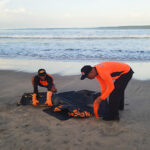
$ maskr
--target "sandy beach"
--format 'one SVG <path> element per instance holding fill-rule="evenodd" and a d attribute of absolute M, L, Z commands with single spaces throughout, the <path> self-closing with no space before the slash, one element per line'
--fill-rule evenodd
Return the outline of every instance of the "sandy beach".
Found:
<path fill-rule="evenodd" d="M 0 150 L 53 150 L 57 149 L 68 150 L 101 150 L 149 150 L 150 144 L 150 116 L 149 118 L 150 110 L 150 91 L 150 81 L 131 80 L 126 91 L 125 103 L 126 103 L 124 112 L 120 112 L 120 118 L 121 118 L 119 122 L 106 122 L 102 120 L 96 120 L 93 116 L 92 118 L 79 120 L 77 119 L 72 119 L 65 121 L 61 121 L 43 112 L 41 108 L 35 108 L 31 106 L 16 106 L 17 101 L 19 101 L 23 93 L 32 91 L 31 78 L 34 74 L 30 73 L 11 71 L 6 71 L 0 70 L 0 84 L 1 82 L 0 91 Z M 59 92 L 67 91 L 72 90 L 77 90 L 86 89 L 99 91 L 100 90 L 98 82 L 96 80 L 92 81 L 86 80 L 81 82 L 79 79 L 79 76 L 66 76 L 54 75 L 55 81 Z"/>
<path fill-rule="evenodd" d="M 150 0 L 117 1 L 103 0 L 52 0 L 39 1 L 21 0 L 0 0 L 0 150 L 150 150 L 150 48 Z M 33 97 L 38 99 L 41 105 L 36 107 L 31 105 L 31 100 L 33 91 L 32 82 L 32 77 L 37 75 L 39 69 L 45 69 L 40 71 L 41 74 L 48 73 L 53 75 L 58 94 L 54 95 L 50 92 L 46 93 L 41 93 L 37 96 Z M 92 111 L 93 102 L 98 94 L 100 94 L 95 92 L 101 92 L 101 99 L 105 99 L 111 96 L 110 106 L 106 101 L 101 103 L 98 114 L 106 118 L 97 119 L 93 115 L 97 111 Z M 119 118 L 116 106 L 123 98 L 123 91 L 134 70 L 133 77 L 126 88 L 125 95 L 125 107 L 123 111 L 119 111 Z M 34 89 L 36 93 L 36 83 L 46 86 L 53 91 L 49 83 L 53 80 L 46 75 L 46 81 L 39 81 L 38 77 L 34 78 Z M 109 73 L 113 79 L 121 78 L 116 83 L 112 95 L 110 93 L 114 87 L 110 78 Z M 86 79 L 82 81 L 80 79 L 81 74 L 85 77 L 92 78 L 96 77 L 99 81 Z M 44 104 L 47 97 L 46 102 L 50 107 L 51 103 L 49 95 L 52 96 L 52 101 L 55 107 L 49 108 Z M 62 108 L 67 117 L 63 114 L 61 119 L 59 112 Z M 47 89 L 39 87 L 39 92 L 46 92 Z M 121 62 L 128 65 L 122 65 L 115 62 Z M 105 116 L 110 109 L 111 114 Z M 33 105 L 37 102 L 34 98 Z M 103 121 L 113 119 L 115 121 Z M 115 61 L 110 63 L 104 61 Z M 102 88 L 102 92 L 99 83 L 101 83 Z M 26 103 L 30 104 L 28 105 L 20 105 Z M 83 67 L 89 65 L 93 67 Z M 79 90 L 91 90 L 89 91 L 81 91 Z M 76 118 L 80 116 L 86 118 Z M 92 69 L 95 65 L 96 69 Z M 95 104 L 95 110 L 97 105 Z"/>

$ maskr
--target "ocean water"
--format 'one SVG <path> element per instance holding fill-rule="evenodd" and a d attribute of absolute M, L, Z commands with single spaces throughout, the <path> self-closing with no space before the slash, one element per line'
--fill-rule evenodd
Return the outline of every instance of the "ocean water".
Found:
<path fill-rule="evenodd" d="M 29 58 L 34 58 L 50 60 L 63 60 L 68 61 L 72 60 L 77 61 L 86 61 L 113 60 L 120 61 L 118 60 L 125 61 L 150 61 L 150 28 L 133 28 L 135 27 L 129 28 L 117 28 L 58 28 L 49 28 L 11 29 L 0 29 L 0 57 L 14 57 L 16 58 L 23 57 L 24 59 Z"/>

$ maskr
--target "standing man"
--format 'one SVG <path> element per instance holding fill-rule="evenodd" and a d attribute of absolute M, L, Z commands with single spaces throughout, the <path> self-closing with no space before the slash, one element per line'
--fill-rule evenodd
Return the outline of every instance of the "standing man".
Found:
<path fill-rule="evenodd" d="M 32 83 L 34 90 L 33 92 L 32 105 L 35 106 L 40 102 L 37 100 L 38 89 L 38 85 L 39 86 L 47 88 L 48 92 L 47 90 L 47 98 L 45 104 L 49 105 L 47 106 L 52 106 L 52 99 L 51 101 L 52 94 L 53 92 L 57 92 L 57 88 L 56 90 L 54 83 L 54 80 L 52 76 L 50 74 L 46 73 L 45 69 L 39 69 L 38 71 L 38 75 L 37 75 L 33 77 L 32 78 Z"/>
<path fill-rule="evenodd" d="M 109 95 L 109 111 L 108 116 L 104 117 L 103 116 L 103 120 L 109 121 L 112 120 L 119 120 L 119 110 L 123 110 L 124 108 L 124 93 L 128 83 L 132 77 L 133 73 L 134 73 L 130 66 L 124 63 L 119 62 L 107 61 L 96 65 L 93 67 L 88 65 L 83 67 L 81 70 L 81 75 L 82 73 L 81 80 L 82 80 L 86 78 L 91 79 L 97 78 L 98 82 L 99 81 L 101 88 L 101 96 L 98 97 L 94 102 L 94 113 L 97 119 L 99 118 L 98 113 L 99 106 L 101 102 L 102 101 L 107 99 Z M 115 83 L 114 81 L 115 79 Z"/>

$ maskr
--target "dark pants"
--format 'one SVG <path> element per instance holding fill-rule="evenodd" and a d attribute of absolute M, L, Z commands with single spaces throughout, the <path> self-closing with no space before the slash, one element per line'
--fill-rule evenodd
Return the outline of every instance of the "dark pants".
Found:
<path fill-rule="evenodd" d="M 115 88 L 112 92 L 109 97 L 109 116 L 111 117 L 115 117 L 119 116 L 119 109 L 122 110 L 124 109 L 124 93 L 128 83 L 132 77 L 134 72 L 133 71 L 131 68 L 130 71 L 128 73 L 124 74 L 114 82 Z"/>

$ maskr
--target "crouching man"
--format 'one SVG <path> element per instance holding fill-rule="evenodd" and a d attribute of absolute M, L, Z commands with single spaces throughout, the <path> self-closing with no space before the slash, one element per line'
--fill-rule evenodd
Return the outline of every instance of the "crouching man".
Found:
<path fill-rule="evenodd" d="M 57 88 L 56 90 L 54 83 L 54 80 L 52 76 L 50 74 L 46 73 L 45 69 L 39 69 L 38 71 L 38 75 L 37 75 L 33 77 L 32 78 L 32 83 L 34 91 L 33 92 L 32 105 L 34 106 L 38 105 L 36 104 L 40 102 L 37 99 L 38 90 L 38 86 L 47 88 L 48 92 L 47 90 L 47 96 L 45 104 L 49 106 L 52 106 L 52 93 L 53 93 L 57 92 Z"/>

